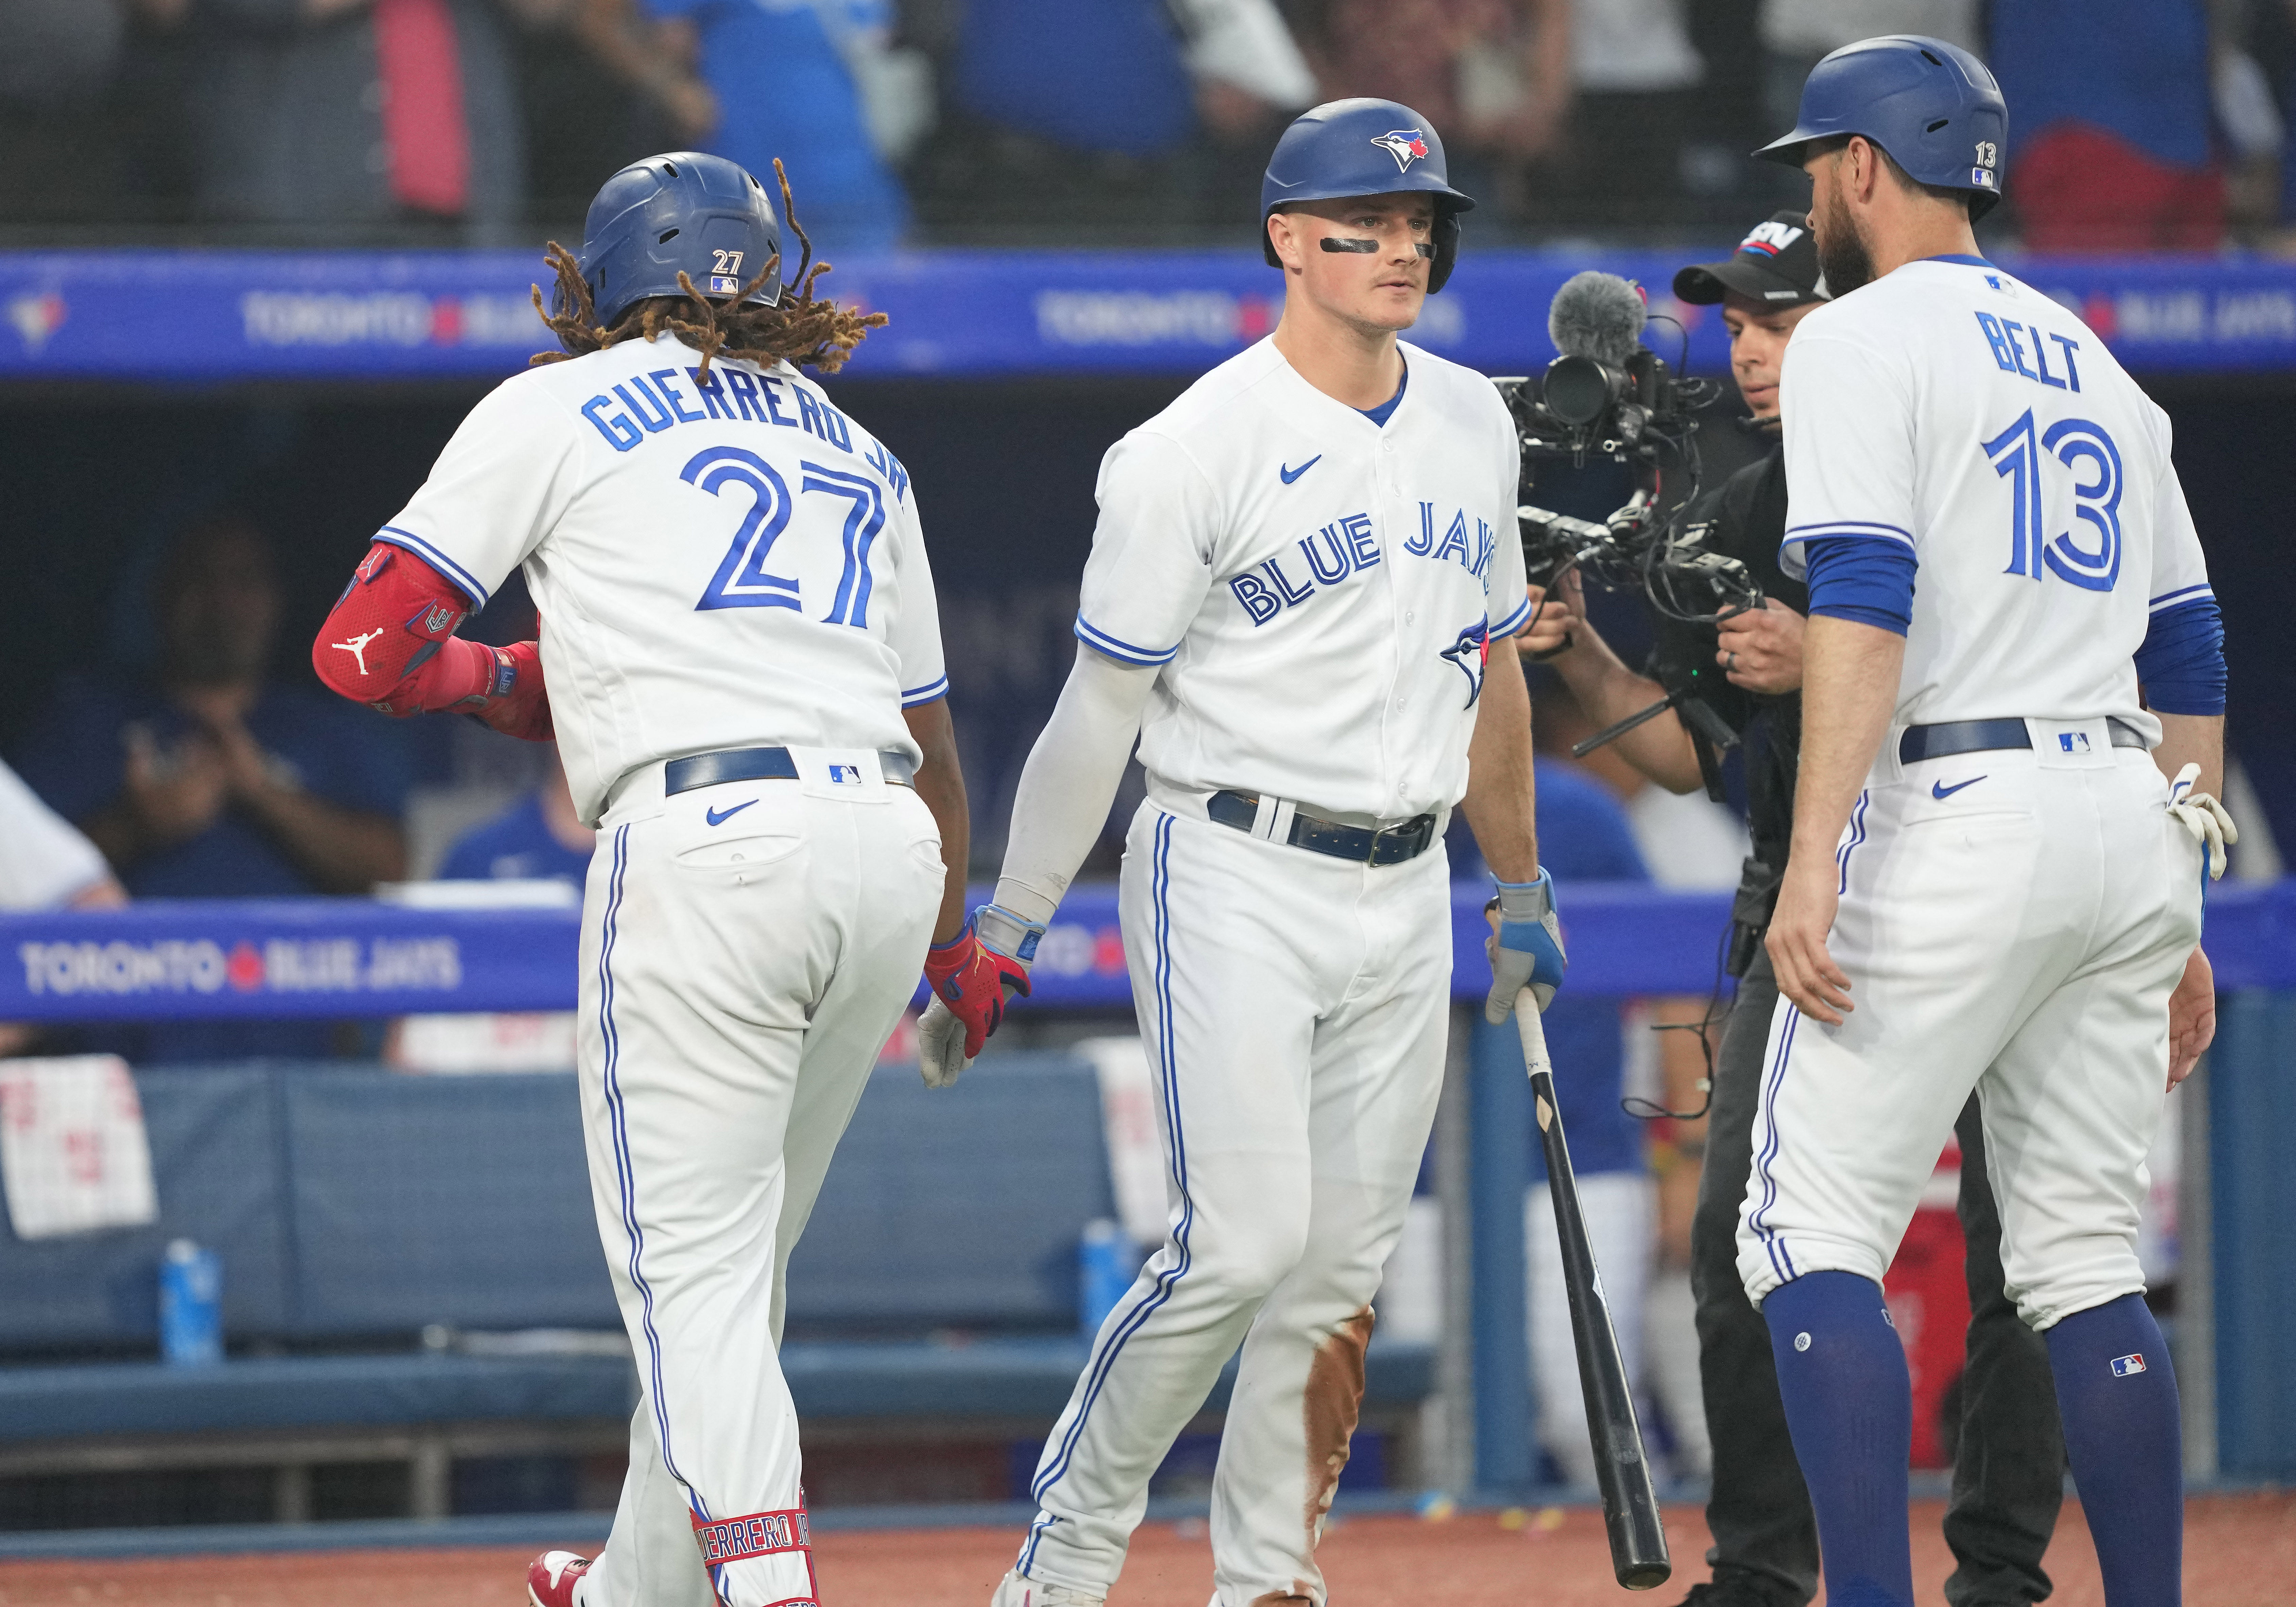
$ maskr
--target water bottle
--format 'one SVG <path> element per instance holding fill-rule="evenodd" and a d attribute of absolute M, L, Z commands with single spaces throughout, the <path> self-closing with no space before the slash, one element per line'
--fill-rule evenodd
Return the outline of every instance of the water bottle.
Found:
<path fill-rule="evenodd" d="M 193 1365 L 218 1364 L 223 1358 L 220 1300 L 222 1268 L 217 1252 L 181 1237 L 168 1244 L 160 1273 L 160 1330 L 162 1357 L 169 1365 Z"/>
<path fill-rule="evenodd" d="M 1078 1247 L 1078 1314 L 1081 1331 L 1087 1336 L 1095 1334 L 1130 1287 L 1136 1269 L 1136 1255 L 1119 1223 L 1102 1218 L 1089 1222 L 1083 1230 Z"/>

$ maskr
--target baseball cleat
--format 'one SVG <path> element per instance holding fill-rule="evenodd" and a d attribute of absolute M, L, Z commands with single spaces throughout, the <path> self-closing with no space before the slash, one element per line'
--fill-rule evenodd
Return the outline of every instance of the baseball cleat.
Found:
<path fill-rule="evenodd" d="M 527 1576 L 527 1593 L 530 1607 L 574 1607 L 575 1587 L 592 1567 L 591 1560 L 566 1551 L 554 1550 L 546 1553 L 529 1564 Z"/>
<path fill-rule="evenodd" d="M 1054 1582 L 1032 1579 L 1016 1570 L 1006 1573 L 991 1599 L 990 1607 L 1103 1607 L 1105 1595 Z"/>

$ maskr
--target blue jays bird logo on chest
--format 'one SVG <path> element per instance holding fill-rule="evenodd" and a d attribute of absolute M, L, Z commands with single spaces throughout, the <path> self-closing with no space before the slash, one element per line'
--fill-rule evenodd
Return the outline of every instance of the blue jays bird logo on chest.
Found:
<path fill-rule="evenodd" d="M 1479 700 L 1488 658 L 1488 619 L 1480 619 L 1460 631 L 1452 644 L 1441 650 L 1440 656 L 1465 676 L 1468 688 L 1464 707 L 1472 708 Z"/>

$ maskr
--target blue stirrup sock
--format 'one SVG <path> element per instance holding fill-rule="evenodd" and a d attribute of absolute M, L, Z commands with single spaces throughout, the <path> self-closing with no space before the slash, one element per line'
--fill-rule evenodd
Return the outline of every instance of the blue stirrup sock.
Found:
<path fill-rule="evenodd" d="M 2063 1318 L 2046 1332 L 2071 1472 L 2096 1550 L 2109 1607 L 2175 1607 L 2180 1598 L 2183 1527 L 2182 1443 L 2177 1388 L 2167 1346 L 2143 1296 L 2132 1293 Z"/>
<path fill-rule="evenodd" d="M 1829 1607 L 1913 1607 L 1907 1492 L 1912 1410 L 1909 1374 L 1905 1354 L 1876 1282 L 1852 1273 L 1824 1271 L 1804 1275 L 1769 1293 L 1761 1308 L 1772 1339 L 1777 1376 L 1793 1445 L 1816 1515 Z"/>

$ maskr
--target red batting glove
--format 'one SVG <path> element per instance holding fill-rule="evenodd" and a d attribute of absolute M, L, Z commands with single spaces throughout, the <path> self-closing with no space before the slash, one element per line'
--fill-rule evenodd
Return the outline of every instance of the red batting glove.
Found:
<path fill-rule="evenodd" d="M 964 1055 L 968 1061 L 979 1055 L 988 1038 L 1001 1024 L 1008 993 L 1026 997 L 1031 991 L 1028 971 L 1021 963 L 979 942 L 973 918 L 969 917 L 963 931 L 947 943 L 929 948 L 923 968 L 929 985 L 966 1028 Z"/>
<path fill-rule="evenodd" d="M 527 641 L 504 647 L 485 648 L 493 661 L 487 684 L 476 696 L 455 706 L 496 730 L 526 742 L 553 741 L 554 727 L 544 683 L 537 641 Z"/>

